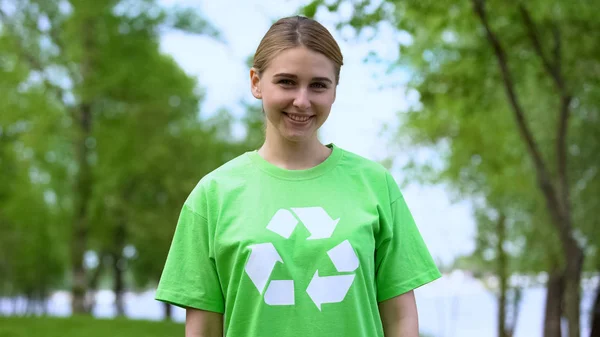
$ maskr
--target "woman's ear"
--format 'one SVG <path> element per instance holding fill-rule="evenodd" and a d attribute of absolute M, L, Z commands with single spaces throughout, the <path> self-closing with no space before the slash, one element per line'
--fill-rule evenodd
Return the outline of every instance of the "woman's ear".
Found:
<path fill-rule="evenodd" d="M 251 90 L 254 97 L 258 99 L 262 99 L 262 95 L 260 85 L 260 77 L 258 72 L 253 66 L 250 70 L 250 76 Z"/>

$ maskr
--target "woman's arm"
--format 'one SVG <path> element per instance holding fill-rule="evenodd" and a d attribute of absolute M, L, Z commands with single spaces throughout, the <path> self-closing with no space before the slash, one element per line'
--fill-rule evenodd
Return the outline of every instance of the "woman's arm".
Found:
<path fill-rule="evenodd" d="M 196 309 L 191 308 L 187 308 L 186 311 L 185 337 L 223 337 L 223 315 L 218 313 Z"/>
<path fill-rule="evenodd" d="M 418 324 L 418 314 L 413 290 L 409 292 L 379 303 L 379 309 L 384 331 L 385 337 L 419 337 Z"/>

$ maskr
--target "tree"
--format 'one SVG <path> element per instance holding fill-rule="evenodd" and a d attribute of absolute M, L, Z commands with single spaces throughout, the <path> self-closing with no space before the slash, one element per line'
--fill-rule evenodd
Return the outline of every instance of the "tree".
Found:
<path fill-rule="evenodd" d="M 508 337 L 513 336 L 518 316 L 521 297 L 521 285 L 510 283 L 510 277 L 515 271 L 519 259 L 507 250 L 508 243 L 512 241 L 508 236 L 511 232 L 510 227 L 515 225 L 505 213 L 509 212 L 497 210 L 491 213 L 486 209 L 476 211 L 476 218 L 478 227 L 475 250 L 471 255 L 457 257 L 454 268 L 470 270 L 474 272 L 475 277 L 481 278 L 485 285 L 490 278 L 498 283 L 493 282 L 490 287 L 495 292 L 498 299 L 497 321 L 498 337 Z"/>
<path fill-rule="evenodd" d="M 94 138 L 95 125 L 104 114 L 119 113 L 129 113 L 124 108 L 141 109 L 143 105 L 150 106 L 152 96 L 151 87 L 158 93 L 169 78 L 160 76 L 146 66 L 156 65 L 161 56 L 158 49 L 157 36 L 160 30 L 171 27 L 197 33 L 216 36 L 214 29 L 204 20 L 190 10 L 178 9 L 167 11 L 151 0 L 137 1 L 106 0 L 93 2 L 78 0 L 55 2 L 36 0 L 21 1 L 3 1 L 0 6 L 1 34 L 9 56 L 19 66 L 14 71 L 22 75 L 21 90 L 29 91 L 42 90 L 41 100 L 58 111 L 55 117 L 63 123 L 69 123 L 66 142 L 73 144 L 65 160 L 70 170 L 64 181 L 71 190 L 63 196 L 71 203 L 68 207 L 71 218 L 70 264 L 73 301 L 72 308 L 74 313 L 82 313 L 88 310 L 85 300 L 88 278 L 83 262 L 83 256 L 88 248 L 91 222 L 90 211 L 97 181 L 92 173 L 98 159 L 95 146 L 106 139 Z"/>
<path fill-rule="evenodd" d="M 160 142 L 165 149 L 161 154 L 146 162 L 154 169 L 139 173 L 140 185 L 127 204 L 136 211 L 129 219 L 131 244 L 137 252 L 131 263 L 134 278 L 138 287 L 154 286 L 161 276 L 181 207 L 189 194 L 201 177 L 236 156 L 255 147 L 256 144 L 248 141 L 231 139 L 232 118 L 224 111 L 211 119 L 193 122 L 189 121 L 178 125 L 176 134 Z M 170 318 L 170 306 L 165 303 L 165 317 Z"/>
<path fill-rule="evenodd" d="M 48 100 L 43 87 L 32 78 L 24 65 L 12 49 L 12 40 L 7 35 L 4 26 L 0 26 L 0 92 L 0 175 L 2 179 L 0 186 L 0 278 L 1 293 L 8 297 L 22 295 L 28 299 L 29 304 L 42 301 L 52 288 L 61 284 L 65 270 L 66 249 L 60 243 L 65 241 L 66 229 L 64 225 L 66 218 L 65 200 L 61 198 L 64 191 L 63 181 L 68 169 L 64 154 L 68 146 L 61 136 L 65 128 L 59 118 L 61 111 L 53 101 Z M 44 246 L 42 255 L 39 248 Z"/>
<path fill-rule="evenodd" d="M 199 126 L 198 110 L 199 96 L 196 92 L 196 83 L 181 70 L 170 57 L 157 54 L 158 48 L 153 41 L 151 49 L 140 46 L 128 46 L 147 59 L 143 66 L 156 70 L 150 75 L 146 75 L 147 86 L 140 86 L 133 92 L 129 91 L 127 83 L 115 84 L 112 89 L 122 96 L 112 102 L 107 99 L 103 110 L 96 120 L 97 125 L 92 138 L 102 140 L 96 148 L 97 163 L 92 170 L 96 186 L 91 202 L 91 230 L 93 242 L 91 246 L 103 260 L 109 261 L 113 276 L 113 289 L 116 295 L 117 313 L 123 314 L 122 294 L 125 289 L 125 275 L 127 263 L 123 251 L 134 240 L 131 236 L 133 223 L 140 212 L 158 213 L 162 208 L 151 208 L 135 202 L 139 193 L 148 193 L 145 185 L 160 184 L 162 180 L 185 179 L 177 174 L 182 166 L 187 170 L 195 167 L 192 162 L 182 160 L 182 148 L 186 141 L 180 129 Z M 168 189 L 155 192 L 147 203 L 152 206 L 158 199 L 169 199 L 177 196 L 177 192 Z M 149 227 L 164 226 L 164 222 L 156 222 Z M 200 132 L 195 137 L 207 137 L 206 133 Z M 163 82 L 164 86 L 153 85 L 152 82 Z M 128 69 L 135 71 L 135 65 L 131 64 Z"/>
<path fill-rule="evenodd" d="M 580 282 L 583 265 L 583 248 L 578 239 L 584 226 L 574 222 L 575 214 L 583 210 L 573 202 L 575 186 L 583 183 L 583 178 L 571 174 L 573 165 L 584 171 L 595 168 L 589 160 L 569 151 L 574 144 L 573 131 L 575 125 L 591 122 L 597 113 L 592 102 L 597 102 L 589 93 L 598 90 L 599 47 L 590 45 L 600 28 L 597 20 L 590 14 L 597 11 L 597 5 L 585 2 L 555 1 L 551 3 L 536 0 L 509 6 L 499 1 L 472 0 L 451 4 L 429 1 L 385 1 L 374 7 L 366 1 L 355 1 L 353 17 L 339 26 L 351 25 L 359 30 L 386 22 L 411 37 L 410 43 L 399 43 L 400 58 L 397 65 L 408 66 L 414 77 L 411 86 L 419 92 L 421 105 L 408 113 L 406 118 L 421 126 L 412 135 L 424 129 L 429 122 L 428 129 L 439 128 L 438 137 L 415 140 L 416 145 L 435 144 L 452 148 L 443 162 L 457 167 L 479 157 L 465 157 L 466 152 L 454 152 L 454 143 L 462 140 L 464 123 L 453 122 L 458 118 L 471 123 L 477 122 L 476 126 L 496 129 L 498 120 L 504 122 L 511 118 L 513 133 L 517 133 L 521 143 L 511 150 L 507 145 L 493 150 L 523 151 L 528 161 L 531 181 L 535 182 L 535 191 L 544 204 L 546 222 L 540 223 L 551 229 L 560 242 L 559 279 L 564 279 L 565 315 L 569 323 L 569 337 L 580 336 L 579 322 Z M 497 146 L 497 136 L 489 131 L 476 141 Z M 314 1 L 306 9 L 306 13 L 313 16 L 323 1 Z M 327 4 L 329 10 L 336 10 L 342 1 Z M 471 118 L 474 114 L 485 115 L 489 120 Z M 590 222 L 593 214 L 587 213 L 580 218 Z M 552 337 L 561 334 L 559 330 L 545 333 Z M 478 186 L 485 186 L 490 180 L 484 180 Z M 563 289 L 557 287 L 559 299 Z"/>

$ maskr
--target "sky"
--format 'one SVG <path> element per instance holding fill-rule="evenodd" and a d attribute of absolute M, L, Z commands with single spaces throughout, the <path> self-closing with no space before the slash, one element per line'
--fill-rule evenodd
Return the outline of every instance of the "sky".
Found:
<path fill-rule="evenodd" d="M 397 149 L 392 153 L 388 145 L 391 141 L 388 135 L 381 132 L 384 126 L 397 127 L 399 114 L 418 101 L 418 96 L 413 93 L 407 93 L 404 85 L 409 75 L 401 71 L 387 72 L 390 63 L 398 58 L 398 43 L 410 43 L 410 36 L 402 36 L 383 24 L 377 32 L 367 31 L 357 38 L 351 30 L 337 31 L 334 26 L 336 21 L 351 15 L 353 9 L 349 5 L 332 14 L 322 10 L 317 12 L 316 19 L 329 29 L 340 45 L 344 58 L 336 99 L 329 118 L 321 129 L 320 138 L 323 143 L 333 143 L 342 148 L 372 160 L 381 160 L 393 154 L 401 162 L 407 158 L 407 153 L 412 149 Z M 305 2 L 296 0 L 223 0 L 218 1 L 160 0 L 166 6 L 183 6 L 195 8 L 219 30 L 223 41 L 217 41 L 208 37 L 187 34 L 176 31 L 165 32 L 161 38 L 161 47 L 163 52 L 171 55 L 187 73 L 197 78 L 206 95 L 201 110 L 205 115 L 224 107 L 239 117 L 244 113 L 241 102 L 257 103 L 250 92 L 248 70 L 246 61 L 255 51 L 261 39 L 273 22 L 278 18 L 298 14 L 297 9 Z M 422 186 L 410 183 L 402 191 L 418 226 L 434 258 L 440 263 L 449 264 L 457 255 L 469 253 L 473 248 L 474 226 L 471 208 L 467 202 L 452 203 L 446 190 L 439 186 Z M 364 62 L 370 51 L 375 51 L 381 62 Z M 391 171 L 399 184 L 403 178 L 401 167 L 396 167 Z"/>

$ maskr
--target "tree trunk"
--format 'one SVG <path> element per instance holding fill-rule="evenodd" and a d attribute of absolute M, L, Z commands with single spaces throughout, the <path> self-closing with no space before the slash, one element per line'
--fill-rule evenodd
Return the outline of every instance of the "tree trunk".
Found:
<path fill-rule="evenodd" d="M 74 119 L 77 124 L 77 133 L 75 144 L 76 161 L 78 165 L 75 181 L 75 197 L 74 210 L 75 210 L 71 243 L 72 291 L 72 314 L 79 314 L 88 313 L 90 308 L 85 299 L 87 291 L 87 279 L 85 271 L 83 258 L 86 251 L 89 227 L 88 211 L 92 188 L 91 170 L 89 162 L 89 148 L 87 142 L 91 135 L 92 121 L 92 92 L 83 90 L 80 104 L 74 112 Z M 80 69 L 84 90 L 92 84 L 89 83 L 92 70 L 92 61 L 94 50 L 93 33 L 94 29 L 92 19 L 83 20 L 82 35 L 82 42 L 83 56 Z"/>
<path fill-rule="evenodd" d="M 524 109 L 518 98 L 516 86 L 509 67 L 507 54 L 497 34 L 493 30 L 488 19 L 485 0 L 472 0 L 474 11 L 484 26 L 487 38 L 491 45 L 497 59 L 508 100 L 516 121 L 519 133 L 524 142 L 535 169 L 538 186 L 544 197 L 552 223 L 560 238 L 565 264 L 564 288 L 565 314 L 568 321 L 568 337 L 580 337 L 580 294 L 579 290 L 584 256 L 574 237 L 570 206 L 570 193 L 567 172 L 567 144 L 566 140 L 570 113 L 570 103 L 572 98 L 566 86 L 561 70 L 561 42 L 559 28 L 555 27 L 554 41 L 555 45 L 555 59 L 550 61 L 545 55 L 539 41 L 537 28 L 525 6 L 520 3 L 520 10 L 525 24 L 525 28 L 534 46 L 534 50 L 542 62 L 546 71 L 551 77 L 557 89 L 560 99 L 555 148 L 556 162 L 555 168 L 557 173 L 553 180 L 552 175 L 527 122 Z"/>
<path fill-rule="evenodd" d="M 17 316 L 19 313 L 18 297 L 19 296 L 15 294 L 15 295 L 12 300 L 13 306 L 13 312 L 9 314 L 11 314 Z"/>
<path fill-rule="evenodd" d="M 591 317 L 590 321 L 591 327 L 590 337 L 593 337 L 600 336 L 600 285 L 598 285 L 596 293 L 596 296 L 593 308 L 591 313 Z"/>
<path fill-rule="evenodd" d="M 42 307 L 43 305 L 42 311 L 42 315 L 46 316 L 49 315 L 50 311 L 49 309 L 50 305 L 50 302 L 49 297 L 51 296 L 46 296 L 43 298 Z"/>
<path fill-rule="evenodd" d="M 119 262 L 120 262 L 122 258 L 120 254 L 113 254 L 113 278 L 114 276 L 113 285 L 113 289 L 115 296 L 115 300 L 116 312 L 117 316 L 124 316 L 124 305 L 123 296 L 124 288 L 123 275 L 123 271 L 121 266 Z"/>
<path fill-rule="evenodd" d="M 511 315 L 510 314 L 510 319 L 507 320 L 506 329 L 507 336 L 510 337 L 514 336 L 514 333 L 518 319 L 519 313 L 519 306 L 521 301 L 522 295 L 521 288 L 517 287 L 512 288 L 512 297 L 510 302 L 512 310 L 510 311 Z"/>
<path fill-rule="evenodd" d="M 565 289 L 564 293 L 565 313 L 568 323 L 568 337 L 580 337 L 580 313 L 581 293 L 580 289 L 584 255 L 582 250 L 578 245 L 574 239 L 571 239 L 568 246 L 565 250 L 567 262 L 565 267 Z"/>
<path fill-rule="evenodd" d="M 164 319 L 170 321 L 172 320 L 172 309 L 171 305 L 167 303 L 163 303 L 164 313 Z"/>
<path fill-rule="evenodd" d="M 25 316 L 29 316 L 33 314 L 34 313 L 33 306 L 34 308 L 34 304 L 32 292 L 26 292 L 25 297 L 25 304 L 26 302 L 25 309 Z"/>
<path fill-rule="evenodd" d="M 124 303 L 123 299 L 124 285 L 124 273 L 125 267 L 124 262 L 123 251 L 126 239 L 126 233 L 125 222 L 122 218 L 118 223 L 114 233 L 114 246 L 112 255 L 113 273 L 114 280 L 113 284 L 114 288 L 116 311 L 118 316 L 124 316 Z"/>
<path fill-rule="evenodd" d="M 498 269 L 497 273 L 500 281 L 500 290 L 498 308 L 498 337 L 508 337 L 506 327 L 506 321 L 508 277 L 507 259 L 506 254 L 503 248 L 505 241 L 506 229 L 505 216 L 501 214 L 496 228 L 497 232 L 497 247 L 496 247 L 498 262 Z"/>
<path fill-rule="evenodd" d="M 38 294 L 39 298 L 38 298 L 40 310 L 40 315 L 44 316 L 47 315 L 47 305 L 46 305 L 48 301 L 48 291 L 44 288 L 46 287 L 45 285 L 41 285 L 39 291 L 38 289 Z"/>
<path fill-rule="evenodd" d="M 564 287 L 564 275 L 562 271 L 556 269 L 549 274 L 549 278 L 547 284 L 547 291 L 544 322 L 544 337 L 561 337 L 561 318 Z"/>
<path fill-rule="evenodd" d="M 104 270 L 104 261 L 107 255 L 107 252 L 100 252 L 98 255 L 98 259 L 99 261 L 98 266 L 94 269 L 88 282 L 87 296 L 88 298 L 86 302 L 90 311 L 95 307 L 95 295 L 98 289 L 100 277 L 101 277 Z"/>
<path fill-rule="evenodd" d="M 73 235 L 71 241 L 71 257 L 73 284 L 72 285 L 72 314 L 83 314 L 88 312 L 88 306 L 86 305 L 85 296 L 87 292 L 87 280 L 83 258 L 87 247 L 88 229 L 88 206 L 91 193 L 91 176 L 90 167 L 88 161 L 88 148 L 86 141 L 91 133 L 91 106 L 88 104 L 84 104 L 80 107 L 79 114 L 79 136 L 77 142 L 77 149 L 76 153 L 79 170 L 78 168 L 75 189 L 75 196 L 76 202 Z"/>
<path fill-rule="evenodd" d="M 102 275 L 104 264 L 104 260 L 107 254 L 106 252 L 101 252 L 98 254 L 98 258 L 99 262 L 97 267 L 93 271 L 89 280 L 89 287 L 88 287 L 90 291 L 96 291 L 98 288 L 100 278 Z"/>

